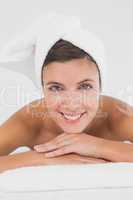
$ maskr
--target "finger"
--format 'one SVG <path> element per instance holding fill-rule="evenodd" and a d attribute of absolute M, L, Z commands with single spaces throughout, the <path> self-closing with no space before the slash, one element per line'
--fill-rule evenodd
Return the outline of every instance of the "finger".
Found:
<path fill-rule="evenodd" d="M 35 145 L 34 148 L 36 151 L 41 152 L 42 152 L 58 148 L 68 144 L 71 144 L 72 142 L 71 138 L 73 137 L 65 134 L 60 134 L 62 135 L 58 136 L 50 141 L 46 143 L 38 145 Z"/>
<path fill-rule="evenodd" d="M 34 149 L 38 152 L 44 152 L 51 151 L 64 147 L 62 146 L 67 146 L 73 143 L 72 142 L 71 140 L 65 140 L 61 142 L 52 143 L 48 145 L 44 145 L 46 144 L 41 145 L 38 147 L 34 147 Z"/>
<path fill-rule="evenodd" d="M 62 141 L 62 139 L 67 139 L 75 137 L 75 134 L 71 133 L 64 133 L 59 135 L 55 138 L 53 139 L 56 141 Z"/>
<path fill-rule="evenodd" d="M 71 144 L 77 141 L 75 139 L 78 137 L 73 134 L 67 134 L 69 135 L 65 134 L 61 135 L 63 136 L 59 135 L 61 136 L 55 138 L 53 142 L 53 143 L 52 142 L 51 140 L 51 144 L 56 144 L 59 146 L 61 145 L 59 144 L 65 144 L 63 145 Z M 46 142 L 45 144 L 47 145 Z"/>
<path fill-rule="evenodd" d="M 34 149 L 38 152 L 46 152 L 52 150 L 54 150 L 58 148 L 56 144 L 52 144 L 48 146 L 47 146 L 43 144 L 42 145 L 34 146 Z"/>
<path fill-rule="evenodd" d="M 59 135 L 55 138 L 50 141 L 51 142 L 60 142 L 67 139 L 72 138 L 74 136 L 71 134 L 64 133 L 60 135 Z M 45 142 L 45 144 L 46 144 L 46 143 Z"/>
<path fill-rule="evenodd" d="M 47 142 L 43 144 L 36 145 L 33 147 L 37 150 L 38 149 L 44 148 L 50 145 L 52 145 L 61 141 L 63 140 L 59 140 L 63 138 L 65 139 L 66 137 L 65 138 L 66 134 L 62 134 L 53 139 L 48 142 Z"/>
<path fill-rule="evenodd" d="M 71 153 L 71 149 L 69 148 L 67 147 L 69 146 L 64 146 L 66 147 L 63 147 L 54 151 L 49 153 L 45 153 L 45 156 L 48 157 L 55 157 L 61 155 L 68 154 L 66 153 Z"/>

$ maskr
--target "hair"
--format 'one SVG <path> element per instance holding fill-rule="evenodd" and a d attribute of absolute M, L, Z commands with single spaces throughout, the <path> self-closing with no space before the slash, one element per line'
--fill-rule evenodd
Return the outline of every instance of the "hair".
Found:
<path fill-rule="evenodd" d="M 60 62 L 64 62 L 69 61 L 73 59 L 84 58 L 86 57 L 87 59 L 95 64 L 97 68 L 99 76 L 99 79 L 100 91 L 102 87 L 101 78 L 101 76 L 99 68 L 96 62 L 91 55 L 86 52 L 82 49 L 74 45 L 70 42 L 62 39 L 59 39 L 51 48 L 48 52 L 48 53 L 44 61 L 42 68 L 41 75 L 41 79 L 42 85 L 43 87 L 43 71 L 44 67 L 50 63 L 55 61 Z"/>

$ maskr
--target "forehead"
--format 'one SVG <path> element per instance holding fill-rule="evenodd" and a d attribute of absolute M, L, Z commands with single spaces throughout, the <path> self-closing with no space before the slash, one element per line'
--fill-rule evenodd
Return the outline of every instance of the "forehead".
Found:
<path fill-rule="evenodd" d="M 45 81 L 45 82 L 53 80 L 60 82 L 65 82 L 65 80 L 75 81 L 77 82 L 81 80 L 81 79 L 90 78 L 96 80 L 94 79 L 98 78 L 98 72 L 96 67 L 95 64 L 85 58 L 81 58 L 83 59 L 74 59 L 69 61 L 63 62 L 53 62 L 47 65 L 46 68 L 44 66 L 43 74 L 43 78 Z"/>

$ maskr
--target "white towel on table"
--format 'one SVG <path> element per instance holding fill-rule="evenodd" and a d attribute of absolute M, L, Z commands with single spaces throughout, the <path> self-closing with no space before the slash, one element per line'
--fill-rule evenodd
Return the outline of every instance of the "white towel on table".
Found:
<path fill-rule="evenodd" d="M 4 191 L 7 192 L 23 192 L 30 191 L 28 192 L 55 190 L 74 190 L 94 188 L 119 188 L 124 187 L 122 188 L 133 187 L 133 163 L 120 162 L 118 163 L 114 163 L 84 164 L 80 164 L 76 165 L 76 164 L 70 165 L 72 164 L 58 165 L 49 165 L 39 166 L 25 167 L 17 169 L 11 170 L 6 171 L 0 174 L 0 192 Z"/>

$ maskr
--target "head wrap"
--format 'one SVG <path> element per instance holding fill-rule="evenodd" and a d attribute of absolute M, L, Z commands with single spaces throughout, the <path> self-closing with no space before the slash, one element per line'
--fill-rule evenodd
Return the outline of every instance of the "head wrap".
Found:
<path fill-rule="evenodd" d="M 21 34 L 16 37 L 4 47 L 0 53 L 0 62 L 22 61 L 29 57 L 30 55 L 34 55 L 35 63 L 35 69 L 36 83 L 39 89 L 42 90 L 41 81 L 41 72 L 42 66 L 47 54 L 50 49 L 59 39 L 63 39 L 68 41 L 90 54 L 97 63 L 101 73 L 101 77 L 103 85 L 106 84 L 105 78 L 105 55 L 104 46 L 102 42 L 96 35 L 81 27 L 81 23 L 79 17 L 75 16 L 68 16 L 61 13 L 49 12 L 42 15 L 27 29 Z"/>

